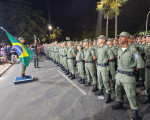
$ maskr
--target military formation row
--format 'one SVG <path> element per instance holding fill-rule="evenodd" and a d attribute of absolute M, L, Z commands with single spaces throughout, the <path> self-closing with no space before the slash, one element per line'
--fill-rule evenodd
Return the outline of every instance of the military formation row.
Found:
<path fill-rule="evenodd" d="M 105 35 L 98 36 L 97 41 L 92 42 L 87 39 L 79 43 L 70 41 L 59 43 L 55 42 L 50 44 L 44 44 L 44 50 L 45 54 L 59 66 L 64 71 L 66 75 L 72 79 L 75 79 L 75 64 L 77 67 L 80 78 L 78 81 L 80 84 L 84 84 L 85 86 L 89 86 L 93 85 L 92 91 L 97 95 L 104 95 L 103 91 L 104 87 L 106 92 L 105 97 L 105 102 L 108 103 L 112 101 L 111 96 L 111 84 L 112 86 L 112 90 L 115 90 L 117 102 L 116 104 L 112 105 L 112 109 L 123 108 L 123 97 L 124 93 L 126 93 L 131 109 L 133 110 L 132 117 L 133 120 L 139 120 L 138 111 L 138 102 L 136 96 L 136 78 L 138 78 L 138 81 L 144 85 L 145 85 L 145 98 L 144 103 L 150 102 L 150 36 L 142 36 L 134 38 L 127 32 L 122 32 L 120 35 L 119 40 L 110 38 L 106 41 Z M 111 74 L 111 80 L 112 80 L 110 85 L 109 77 Z M 87 78 L 87 80 L 84 79 Z"/>

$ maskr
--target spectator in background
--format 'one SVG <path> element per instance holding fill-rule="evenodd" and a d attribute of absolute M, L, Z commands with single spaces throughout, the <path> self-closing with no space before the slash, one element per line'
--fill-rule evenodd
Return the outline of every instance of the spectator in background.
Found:
<path fill-rule="evenodd" d="M 34 65 L 35 68 L 39 68 L 38 63 L 38 55 L 37 46 L 35 45 L 36 46 L 32 45 L 31 48 L 32 53 L 33 52 Z"/>
<path fill-rule="evenodd" d="M 7 55 L 7 60 L 11 61 L 9 60 L 11 60 L 11 56 L 10 49 L 11 51 L 10 45 L 7 45 L 5 49 L 6 57 Z"/>
<path fill-rule="evenodd" d="M 5 57 L 5 53 L 4 46 L 2 46 L 0 50 L 0 53 L 1 57 Z"/>
<path fill-rule="evenodd" d="M 13 45 L 10 52 L 11 54 L 11 63 L 15 63 L 14 62 L 18 63 L 17 53 L 16 52 L 14 47 Z"/>

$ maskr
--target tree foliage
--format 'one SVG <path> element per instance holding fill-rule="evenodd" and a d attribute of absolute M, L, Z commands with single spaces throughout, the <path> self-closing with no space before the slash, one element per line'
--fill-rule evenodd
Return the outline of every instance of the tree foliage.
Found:
<path fill-rule="evenodd" d="M 58 27 L 53 30 L 53 34 L 50 35 L 52 36 L 50 36 L 52 40 L 57 40 L 58 42 L 58 39 L 62 37 L 62 29 L 61 29 Z"/>
<path fill-rule="evenodd" d="M 42 39 L 42 36 L 46 36 L 46 29 L 47 31 L 46 24 L 46 18 L 45 20 L 42 16 L 43 12 L 39 10 L 32 10 L 31 5 L 31 3 L 23 1 L 24 0 L 11 0 L 7 2 L 0 2 L 0 21 L 0 25 L 3 27 L 14 36 L 17 37 L 21 36 L 25 37 L 28 44 L 30 44 L 34 42 L 34 35 L 37 35 L 38 38 Z M 0 32 L 3 37 L 0 38 L 1 41 L 8 40 L 4 32 L 0 31 Z"/>

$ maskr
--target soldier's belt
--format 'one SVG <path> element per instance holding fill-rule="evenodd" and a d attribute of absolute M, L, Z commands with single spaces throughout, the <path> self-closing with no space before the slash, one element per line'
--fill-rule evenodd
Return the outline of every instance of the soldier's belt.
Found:
<path fill-rule="evenodd" d="M 78 63 L 82 62 L 84 61 L 75 61 Z"/>
<path fill-rule="evenodd" d="M 65 57 L 68 55 L 63 55 L 59 54 L 60 56 Z"/>
<path fill-rule="evenodd" d="M 115 59 L 111 60 L 108 62 L 115 62 Z"/>
<path fill-rule="evenodd" d="M 66 59 L 70 59 L 74 60 L 74 58 L 68 58 Z"/>
<path fill-rule="evenodd" d="M 117 70 L 118 73 L 125 74 L 128 76 L 134 76 L 135 74 L 135 72 L 131 71 L 132 72 L 128 71 L 125 71 Z"/>
<path fill-rule="evenodd" d="M 67 55 L 63 55 L 63 57 L 67 57 Z"/>
<path fill-rule="evenodd" d="M 85 61 L 85 63 L 93 63 L 93 61 Z"/>
<path fill-rule="evenodd" d="M 97 63 L 98 66 L 104 67 L 108 66 L 108 63 L 103 63 L 101 64 Z"/>

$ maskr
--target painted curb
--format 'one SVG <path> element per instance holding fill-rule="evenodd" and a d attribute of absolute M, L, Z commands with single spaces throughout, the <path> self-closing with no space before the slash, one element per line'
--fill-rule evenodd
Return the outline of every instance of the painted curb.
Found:
<path fill-rule="evenodd" d="M 0 71 L 0 76 L 2 76 L 12 65 L 13 64 L 8 64 L 4 69 Z"/>

